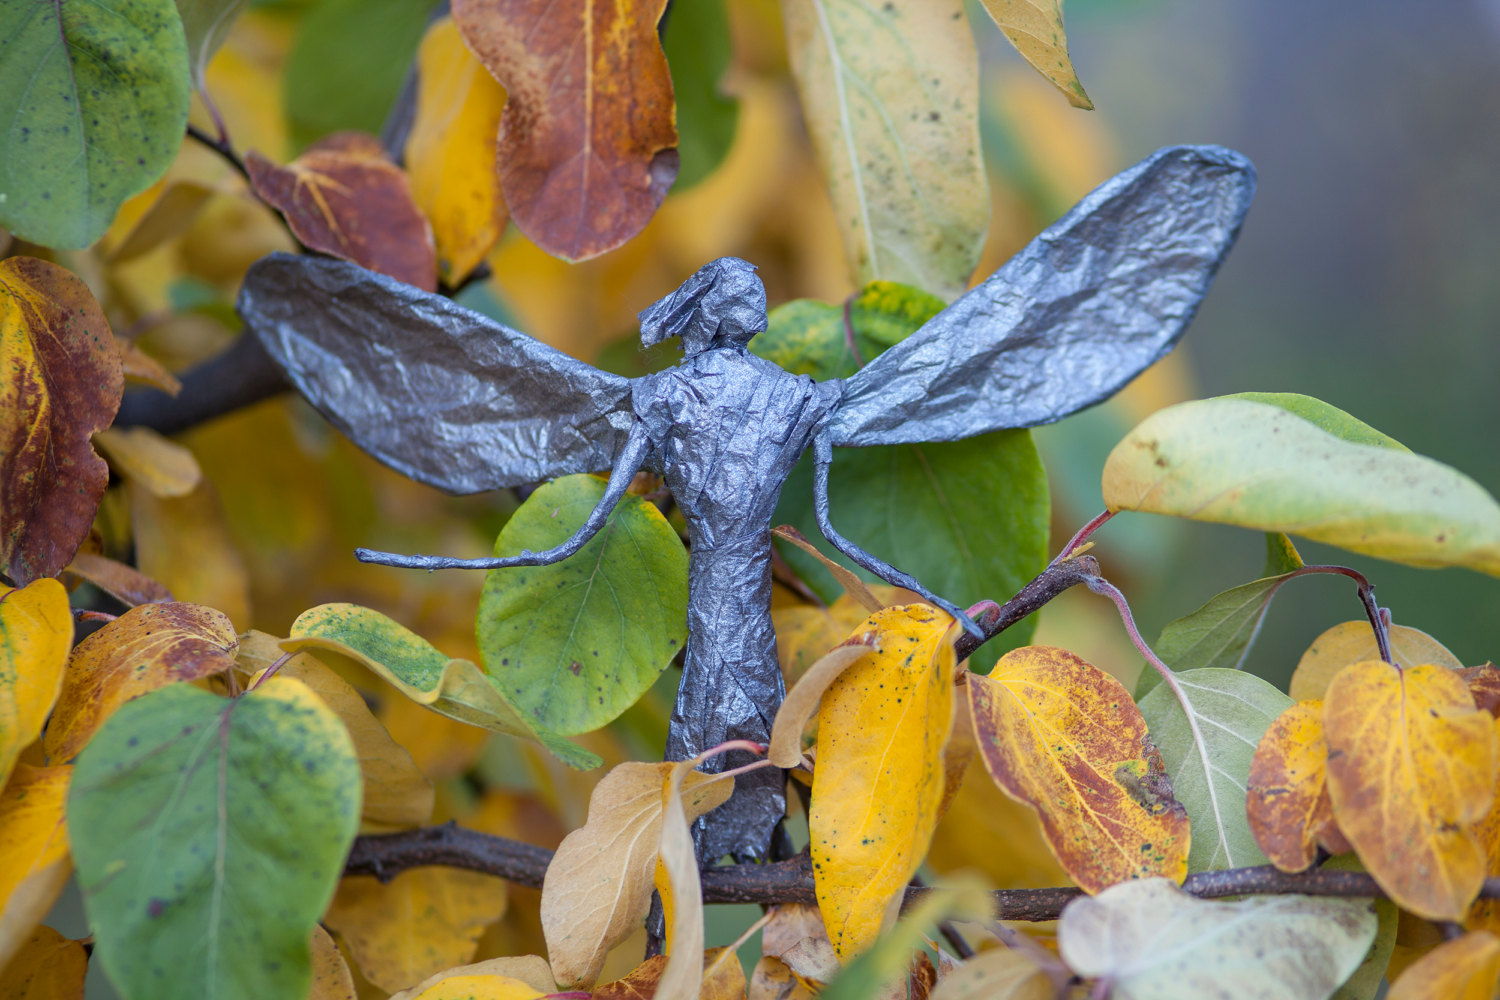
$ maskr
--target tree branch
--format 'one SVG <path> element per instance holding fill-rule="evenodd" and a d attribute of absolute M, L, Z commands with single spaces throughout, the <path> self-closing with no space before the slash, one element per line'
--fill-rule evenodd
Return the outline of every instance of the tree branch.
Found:
<path fill-rule="evenodd" d="M 462 828 L 452 823 L 391 834 L 358 836 L 346 863 L 345 875 L 372 875 L 386 882 L 408 869 L 432 865 L 443 865 L 500 877 L 524 886 L 540 887 L 553 852 L 545 848 Z M 1187 877 L 1183 890 L 1202 899 L 1252 894 L 1297 894 L 1340 897 L 1387 897 L 1368 873 L 1321 868 L 1290 875 L 1268 865 L 1200 873 Z M 745 903 L 766 905 L 791 902 L 816 902 L 809 858 L 804 854 L 787 861 L 712 867 L 702 871 L 702 894 L 705 903 Z M 1075 887 L 999 890 L 993 893 L 997 919 L 1020 921 L 1057 920 L 1066 904 L 1084 893 Z M 1500 898 L 1500 878 L 1486 879 L 1479 898 Z M 911 907 L 929 888 L 908 887 L 903 907 Z"/>
<path fill-rule="evenodd" d="M 116 427 L 145 426 L 164 434 L 175 433 L 266 399 L 288 389 L 288 385 L 254 333 L 246 329 L 227 350 L 188 371 L 181 377 L 182 387 L 176 397 L 152 388 L 133 389 L 125 394 L 114 423 Z"/>
<path fill-rule="evenodd" d="M 1052 563 L 1003 605 L 981 605 L 969 612 L 984 634 L 982 638 L 963 632 L 954 646 L 959 661 L 965 659 L 986 642 L 1030 615 L 1072 586 L 1100 577 L 1101 569 L 1095 557 L 1085 555 Z"/>

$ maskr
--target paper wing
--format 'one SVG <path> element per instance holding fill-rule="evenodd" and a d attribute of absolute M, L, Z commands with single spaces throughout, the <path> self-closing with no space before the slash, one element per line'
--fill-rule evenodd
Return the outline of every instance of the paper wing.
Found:
<path fill-rule="evenodd" d="M 953 440 L 993 430 L 1047 424 L 1105 399 L 1170 350 L 1185 329 L 1234 240 L 1255 190 L 1254 169 L 1243 155 L 1218 146 L 1167 147 L 1100 186 L 993 275 L 844 382 L 843 403 L 828 427 L 834 444 L 852 446 Z"/>
<path fill-rule="evenodd" d="M 453 493 L 470 493 L 611 467 L 634 421 L 630 408 L 630 381 L 597 369 L 453 302 L 343 261 L 277 253 L 254 264 L 244 282 L 236 308 L 298 390 L 336 426 L 368 452 L 409 477 Z"/>

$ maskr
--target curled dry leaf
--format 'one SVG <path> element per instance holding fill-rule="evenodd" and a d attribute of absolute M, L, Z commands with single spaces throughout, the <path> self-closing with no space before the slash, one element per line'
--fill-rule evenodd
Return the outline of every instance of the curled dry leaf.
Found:
<path fill-rule="evenodd" d="M 1350 664 L 1381 659 L 1371 624 L 1364 619 L 1337 624 L 1321 633 L 1301 656 L 1289 684 L 1289 695 L 1297 701 L 1322 700 L 1335 675 Z M 1389 628 L 1389 641 L 1392 655 L 1397 663 L 1406 666 L 1433 664 L 1457 670 L 1464 664 L 1443 645 L 1423 631 L 1406 626 L 1394 625 Z"/>
<path fill-rule="evenodd" d="M 1186 875 L 1191 840 L 1188 815 L 1174 796 L 1162 759 L 1131 696 L 1116 679 L 1063 649 L 1032 645 L 1006 653 L 989 675 L 969 675 L 967 687 L 975 734 L 987 769 L 1004 792 L 1036 809 L 1050 847 L 1070 877 L 1092 894 L 1127 879 L 1160 875 L 1179 883 Z"/>
<path fill-rule="evenodd" d="M 1357 969 L 1377 934 L 1377 920 L 1371 900 L 1322 898 L 1293 895 L 1249 897 L 1235 902 L 1204 901 L 1188 895 L 1165 879 L 1149 879 L 1116 885 L 1094 897 L 1078 898 L 1064 909 L 1059 926 L 1059 951 L 1073 972 L 1085 977 L 1110 979 L 1110 996 L 1122 1000 L 1184 1000 L 1210 995 L 1230 1000 L 1324 1000 Z"/>
<path fill-rule="evenodd" d="M 284 167 L 251 150 L 244 158 L 256 194 L 282 212 L 294 234 L 306 247 L 340 257 L 430 292 L 436 289 L 436 258 L 432 230 L 415 203 L 406 175 L 387 158 L 377 138 L 357 132 L 340 132 L 313 145 Z"/>
<path fill-rule="evenodd" d="M 191 451 L 147 427 L 134 427 L 123 429 L 110 428 L 95 435 L 94 441 L 108 457 L 117 473 L 138 483 L 156 497 L 182 497 L 193 491 L 202 478 L 202 472 Z"/>
<path fill-rule="evenodd" d="M 358 967 L 368 981 L 391 992 L 471 960 L 484 929 L 502 917 L 507 904 L 506 883 L 499 878 L 443 866 L 408 869 L 384 884 L 369 876 L 344 877 L 322 921 L 342 939 Z"/>
<path fill-rule="evenodd" d="M 79 552 L 66 569 L 67 573 L 87 581 L 130 607 L 146 604 L 173 601 L 173 596 L 165 586 L 131 566 L 94 553 Z"/>
<path fill-rule="evenodd" d="M 1449 669 L 1428 664 L 1403 671 L 1380 661 L 1368 661 L 1349 666 L 1335 677 L 1324 700 L 1323 722 L 1328 748 L 1327 784 L 1338 825 L 1376 881 L 1402 908 L 1434 920 L 1460 920 L 1477 895 L 1486 873 L 1484 850 L 1472 827 L 1489 812 L 1495 792 L 1498 744 L 1493 717 L 1475 708 L 1464 681 Z"/>
<path fill-rule="evenodd" d="M 840 967 L 818 908 L 804 903 L 781 904 L 762 931 L 762 953 L 779 960 L 802 981 L 820 986 L 832 981 Z"/>
<path fill-rule="evenodd" d="M 278 675 L 294 678 L 307 685 L 344 724 L 353 743 L 363 779 L 361 823 L 365 832 L 415 827 L 427 822 L 432 816 L 435 794 L 433 783 L 418 768 L 410 753 L 393 739 L 358 692 L 317 657 L 307 652 L 292 656 L 279 668 Z M 266 669 L 283 654 L 276 637 L 252 630 L 242 638 L 236 661 L 239 668 L 252 675 Z M 505 894 L 503 886 L 486 881 L 503 906 Z"/>
<path fill-rule="evenodd" d="M 1392 985 L 1386 1000 L 1492 1000 L 1500 983 L 1500 938 L 1486 931 L 1476 931 L 1439 945 L 1404 970 Z"/>
<path fill-rule="evenodd" d="M 1274 865 L 1282 871 L 1299 872 L 1311 866 L 1316 856 L 1319 839 L 1335 822 L 1326 782 L 1328 752 L 1322 724 L 1323 706 L 1321 701 L 1302 701 L 1283 712 L 1263 735 L 1252 759 L 1247 787 L 1247 817 L 1256 842 Z"/>
<path fill-rule="evenodd" d="M 867 653 L 872 652 L 876 633 L 870 632 L 853 636 L 823 656 L 806 671 L 788 693 L 777 713 L 771 736 L 768 757 L 778 768 L 794 768 L 803 762 L 802 735 L 808 721 L 816 711 L 824 692 L 843 672 Z"/>
<path fill-rule="evenodd" d="M 38 738 L 64 684 L 64 670 L 73 640 L 74 626 L 65 589 L 56 579 L 42 578 L 21 589 L 0 588 L 0 788 L 4 785 L 23 749 Z"/>
<path fill-rule="evenodd" d="M 194 680 L 232 670 L 239 639 L 228 617 L 213 608 L 183 603 L 160 603 L 135 607 L 86 638 L 73 651 L 55 713 L 43 741 L 49 761 L 69 762 L 81 751 L 105 720 L 126 701 L 170 684 Z"/>
<path fill-rule="evenodd" d="M 668 0 L 624 0 L 614 3 L 594 3 L 589 0 L 456 0 L 451 9 L 466 43 L 509 94 L 501 121 L 497 154 L 501 188 L 516 225 L 537 245 L 552 255 L 575 261 L 597 256 L 622 244 L 643 229 L 664 198 L 678 171 L 672 83 L 656 29 Z"/>
<path fill-rule="evenodd" d="M 628 762 L 613 768 L 598 784 L 591 795 L 586 825 L 565 837 L 549 865 L 542 889 L 541 915 L 553 972 L 557 983 L 566 988 L 590 985 L 596 980 L 608 950 L 625 938 L 647 914 L 662 830 L 664 786 L 672 773 L 673 764 Z M 728 800 L 734 782 L 690 771 L 683 779 L 684 795 L 683 814 L 691 820 Z"/>
<path fill-rule="evenodd" d="M 543 994 L 556 992 L 557 988 L 546 960 L 536 955 L 524 955 L 491 959 L 482 962 L 450 968 L 431 976 L 414 986 L 392 995 L 388 1000 L 413 1000 L 444 980 L 457 977 L 472 977 L 485 976 L 500 977 L 517 981 Z"/>
<path fill-rule="evenodd" d="M 35 768 L 21 763 L 0 796 L 0 970 L 4 967 L 54 905 L 72 871 L 64 811 L 72 767 Z"/>
<path fill-rule="evenodd" d="M 432 223 L 440 278 L 450 287 L 457 287 L 475 268 L 503 234 L 508 218 L 496 168 L 496 141 L 506 92 L 463 44 L 453 20 L 446 17 L 430 24 L 416 55 L 417 91 L 413 125 L 404 150 L 414 201 Z"/>
<path fill-rule="evenodd" d="M 57 574 L 71 559 L 86 536 L 108 481 L 108 467 L 91 446 L 91 435 L 111 425 L 123 392 L 123 375 L 114 337 L 100 308 L 83 281 L 57 265 L 28 257 L 14 257 L 0 261 L 0 355 L 7 359 L 0 383 L 0 570 L 20 585 Z"/>
<path fill-rule="evenodd" d="M 38 926 L 28 937 L 17 942 L 18 949 L 8 963 L 0 961 L 0 1000 L 83 1000 L 88 957 L 82 942 L 69 939 L 50 927 Z"/>
<path fill-rule="evenodd" d="M 953 716 L 955 658 L 950 616 L 927 605 L 914 604 L 884 609 L 870 616 L 855 633 L 876 632 L 875 649 L 842 673 L 825 692 L 818 716 L 818 737 L 809 822 L 817 899 L 835 951 L 844 962 L 875 941 L 889 908 L 927 854 L 944 789 L 943 751 Z"/>

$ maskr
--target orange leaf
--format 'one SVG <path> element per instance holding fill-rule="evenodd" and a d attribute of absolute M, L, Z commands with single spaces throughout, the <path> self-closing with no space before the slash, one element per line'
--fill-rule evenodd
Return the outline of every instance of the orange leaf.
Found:
<path fill-rule="evenodd" d="M 0 588 L 0 787 L 3 787 L 23 749 L 37 739 L 62 689 L 64 669 L 73 640 L 74 626 L 65 589 L 56 579 L 43 578 L 22 589 Z"/>
<path fill-rule="evenodd" d="M 967 687 L 975 732 L 987 768 L 1001 790 L 1036 809 L 1049 845 L 1068 875 L 1090 894 L 1127 879 L 1163 876 L 1180 883 L 1186 876 L 1190 837 L 1188 814 L 1173 796 L 1162 760 L 1130 695 L 1116 679 L 1063 649 L 1034 645 L 1006 653 L 989 675 L 970 674 Z"/>
<path fill-rule="evenodd" d="M 414 122 L 404 150 L 414 201 L 432 222 L 440 275 L 447 286 L 458 287 L 496 243 L 509 220 L 496 169 L 496 138 L 507 93 L 465 47 L 451 18 L 443 17 L 428 28 L 417 53 L 418 81 Z"/>
<path fill-rule="evenodd" d="M 88 533 L 108 481 L 108 467 L 91 445 L 90 435 L 111 425 L 124 390 L 121 364 L 108 323 L 85 283 L 60 266 L 25 256 L 0 260 L 0 450 L 0 569 L 19 585 L 56 574 L 66 566 Z"/>
<path fill-rule="evenodd" d="M 0 968 L 0 1000 L 83 1000 L 88 957 L 82 943 L 65 937 L 50 927 L 39 926 L 22 942 L 14 958 Z"/>
<path fill-rule="evenodd" d="M 499 131 L 498 160 L 501 186 L 516 225 L 539 247 L 568 261 L 592 258 L 620 245 L 642 230 L 662 201 L 676 176 L 678 163 L 672 84 L 656 28 L 668 0 L 622 0 L 603 4 L 588 0 L 455 0 L 453 14 L 466 43 L 509 93 Z"/>
<path fill-rule="evenodd" d="M 94 553 L 79 552 L 67 568 L 67 572 L 89 582 L 130 607 L 173 600 L 173 596 L 164 585 L 128 565 Z"/>
<path fill-rule="evenodd" d="M 1493 1000 L 1500 977 L 1500 939 L 1485 931 L 1477 931 L 1440 945 L 1403 971 L 1387 993 L 1387 1000 Z"/>
<path fill-rule="evenodd" d="M 436 256 L 431 228 L 415 204 L 406 175 L 387 159 L 376 138 L 357 132 L 341 132 L 324 138 L 284 167 L 252 151 L 244 158 L 253 186 L 262 199 L 282 212 L 293 232 L 307 247 L 341 257 L 427 291 L 436 290 Z"/>
<path fill-rule="evenodd" d="M 1486 877 L 1484 852 L 1471 826 L 1487 814 L 1496 790 L 1497 738 L 1492 717 L 1476 708 L 1463 680 L 1446 667 L 1425 665 L 1403 671 L 1381 661 L 1366 661 L 1347 667 L 1332 680 L 1324 700 L 1323 722 L 1328 746 L 1328 787 L 1338 825 L 1370 873 L 1400 906 L 1428 919 L 1460 920 Z"/>
<path fill-rule="evenodd" d="M 1256 749 L 1249 772 L 1247 795 L 1247 816 L 1253 836 L 1270 861 L 1283 871 L 1298 872 L 1309 868 L 1315 858 L 1320 835 L 1334 823 L 1332 804 L 1326 787 L 1327 744 L 1323 733 L 1322 701 L 1302 701 L 1283 712 L 1267 730 Z"/>
<path fill-rule="evenodd" d="M 927 605 L 912 604 L 876 611 L 855 632 L 876 631 L 875 648 L 846 669 L 825 691 L 818 715 L 818 734 L 809 823 L 817 898 L 834 950 L 844 962 L 875 941 L 891 907 L 926 854 L 936 824 L 944 787 L 943 751 L 952 723 L 954 658 L 951 617 Z"/>
<path fill-rule="evenodd" d="M 72 767 L 34 768 L 21 763 L 0 796 L 0 968 L 4 967 L 30 933 L 51 909 L 72 872 L 64 811 Z"/>
<path fill-rule="evenodd" d="M 57 708 L 43 742 L 50 761 L 66 762 L 76 756 L 106 719 L 126 701 L 173 683 L 194 680 L 232 670 L 238 638 L 228 617 L 211 608 L 185 603 L 163 603 L 137 606 L 95 632 L 76 647 L 69 662 Z"/>

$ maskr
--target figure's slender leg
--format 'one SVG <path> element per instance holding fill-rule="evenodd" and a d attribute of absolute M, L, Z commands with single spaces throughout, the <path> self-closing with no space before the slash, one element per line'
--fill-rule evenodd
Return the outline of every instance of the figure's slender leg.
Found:
<path fill-rule="evenodd" d="M 857 564 L 890 584 L 910 590 L 922 596 L 925 600 L 950 614 L 972 635 L 983 639 L 984 632 L 958 607 L 936 596 L 914 578 L 884 562 L 843 537 L 832 526 L 829 517 L 828 477 L 832 459 L 832 445 L 825 432 L 814 439 L 815 478 L 814 497 L 815 514 L 819 529 L 834 547 Z"/>
<path fill-rule="evenodd" d="M 578 552 L 600 530 L 642 466 L 651 443 L 642 423 L 637 422 L 632 429 L 612 471 L 604 494 L 585 522 L 566 542 L 542 552 L 524 551 L 518 556 L 469 559 L 421 555 L 404 555 L 361 548 L 355 550 L 356 557 L 363 562 L 401 567 L 433 570 L 453 568 L 484 569 L 542 565 L 558 562 Z"/>

